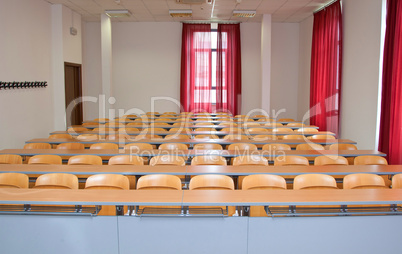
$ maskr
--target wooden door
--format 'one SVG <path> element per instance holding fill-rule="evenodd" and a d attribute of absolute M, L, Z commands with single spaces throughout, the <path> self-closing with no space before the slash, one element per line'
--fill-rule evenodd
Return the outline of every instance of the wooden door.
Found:
<path fill-rule="evenodd" d="M 74 102 L 74 100 L 82 97 L 81 65 L 72 63 L 65 62 L 65 92 L 66 110 L 70 103 L 76 103 L 71 113 L 67 112 L 66 118 L 67 122 L 67 126 L 78 125 L 82 124 L 83 120 L 83 114 L 82 103 L 78 103 Z"/>

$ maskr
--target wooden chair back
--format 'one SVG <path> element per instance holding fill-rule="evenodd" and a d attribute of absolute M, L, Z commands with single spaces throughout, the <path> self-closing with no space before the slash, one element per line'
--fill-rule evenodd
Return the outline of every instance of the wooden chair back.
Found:
<path fill-rule="evenodd" d="M 357 150 L 357 149 L 356 145 L 352 144 L 331 144 L 328 149 L 329 150 Z"/>
<path fill-rule="evenodd" d="M 49 189 L 78 189 L 78 177 L 72 174 L 62 173 L 52 173 L 48 174 L 40 175 L 36 180 L 34 188 Z"/>
<path fill-rule="evenodd" d="M 97 144 L 92 144 L 90 147 L 91 150 L 96 149 L 110 149 L 115 150 L 119 149 L 119 148 L 118 144 L 110 143 L 95 143 Z"/>
<path fill-rule="evenodd" d="M 357 156 L 354 160 L 354 164 L 357 165 L 388 165 L 388 164 L 387 160 L 383 157 L 379 156 L 374 156 L 368 155 L 366 156 Z"/>
<path fill-rule="evenodd" d="M 310 143 L 306 143 L 304 144 L 299 144 L 296 146 L 296 150 L 325 150 L 324 146 L 320 145 L 321 144 Z"/>
<path fill-rule="evenodd" d="M 397 174 L 393 176 L 392 179 L 392 188 L 395 189 L 401 189 L 402 187 L 402 174 Z"/>
<path fill-rule="evenodd" d="M 108 165 L 144 165 L 144 159 L 138 156 L 134 155 L 118 155 L 110 158 L 108 162 Z"/>
<path fill-rule="evenodd" d="M 343 188 L 346 189 L 378 189 L 378 188 L 382 189 L 386 188 L 386 186 L 383 178 L 380 176 L 373 174 L 351 174 L 346 176 L 345 176 L 343 180 Z"/>
<path fill-rule="evenodd" d="M 151 144 L 147 143 L 129 143 L 131 144 L 127 144 L 124 146 L 124 150 L 129 150 L 133 152 L 138 152 L 146 150 L 152 150 L 153 148 L 153 146 Z"/>
<path fill-rule="evenodd" d="M 69 134 L 53 134 L 48 137 L 50 139 L 72 139 L 72 136 Z"/>
<path fill-rule="evenodd" d="M 96 174 L 98 175 L 93 175 L 87 178 L 87 180 L 85 184 L 85 189 L 110 189 L 125 190 L 129 190 L 129 180 L 126 176 L 117 174 Z"/>
<path fill-rule="evenodd" d="M 222 175 L 197 175 L 199 176 L 195 176 L 190 180 L 189 187 L 190 190 L 234 190 L 234 183 L 232 178 L 228 176 Z"/>
<path fill-rule="evenodd" d="M 194 145 L 193 150 L 223 150 L 222 146 L 219 144 L 209 143 L 205 143 L 207 144 L 198 144 Z"/>
<path fill-rule="evenodd" d="M 335 178 L 329 175 L 321 174 L 302 174 L 304 175 L 299 175 L 294 178 L 293 187 L 293 189 L 297 190 L 306 189 L 337 189 L 337 184 Z"/>
<path fill-rule="evenodd" d="M 0 173 L 0 188 L 28 188 L 29 186 L 29 178 L 26 174 L 18 173 Z"/>
<path fill-rule="evenodd" d="M 239 156 L 234 158 L 233 161 L 233 166 L 268 166 L 268 160 L 265 158 L 261 156 L 257 155 L 247 155 L 243 156 Z"/>
<path fill-rule="evenodd" d="M 262 148 L 262 150 L 267 151 L 280 151 L 291 150 L 291 146 L 286 144 L 265 144 Z"/>
<path fill-rule="evenodd" d="M 219 136 L 218 136 L 214 134 L 203 134 L 199 135 L 195 135 L 194 138 L 195 139 L 219 139 Z"/>
<path fill-rule="evenodd" d="M 233 143 L 235 144 L 230 144 L 227 148 L 227 150 L 233 151 L 237 151 L 237 150 L 241 151 L 244 150 L 253 151 L 257 151 L 258 149 L 256 145 L 255 144 L 247 143 Z"/>
<path fill-rule="evenodd" d="M 69 158 L 68 163 L 68 165 L 102 165 L 102 159 L 100 156 L 92 155 L 77 155 Z"/>
<path fill-rule="evenodd" d="M 148 175 L 142 176 L 138 179 L 137 186 L 137 190 L 148 190 L 152 189 L 159 190 L 181 190 L 182 188 L 182 184 L 180 178 L 177 176 L 172 175 L 152 174 L 153 175 Z"/>
<path fill-rule="evenodd" d="M 260 174 L 256 175 L 250 175 L 245 177 L 242 182 L 242 190 L 254 190 L 273 189 L 287 189 L 287 185 L 285 180 L 282 176 L 265 174 Z"/>
<path fill-rule="evenodd" d="M 35 155 L 29 159 L 28 164 L 44 164 L 57 165 L 61 165 L 62 163 L 62 157 L 61 157 L 57 155 Z"/>
<path fill-rule="evenodd" d="M 178 143 L 164 143 L 159 146 L 160 151 L 161 150 L 188 150 L 188 146 L 186 144 Z"/>
<path fill-rule="evenodd" d="M 215 155 L 203 155 L 201 156 L 195 156 L 191 161 L 191 165 L 227 165 L 227 162 L 225 158 L 221 156 Z"/>
<path fill-rule="evenodd" d="M 10 154 L 1 154 L 0 157 L 0 164 L 22 164 L 22 157 L 20 155 Z"/>
<path fill-rule="evenodd" d="M 314 165 L 318 166 L 329 165 L 349 165 L 348 161 L 345 157 L 341 156 L 327 155 L 323 155 L 325 156 L 320 156 L 316 157 L 314 161 Z"/>
<path fill-rule="evenodd" d="M 150 166 L 163 165 L 172 165 L 181 166 L 185 166 L 185 159 L 182 157 L 170 155 L 159 155 L 161 156 L 156 156 L 152 157 L 149 163 Z"/>
<path fill-rule="evenodd" d="M 274 166 L 309 166 L 309 162 L 308 159 L 302 156 L 289 156 L 284 155 L 286 156 L 281 156 L 275 157 L 274 162 Z"/>
<path fill-rule="evenodd" d="M 96 140 L 100 139 L 100 136 L 96 134 L 81 134 L 82 135 L 78 135 L 76 138 L 77 140 L 84 141 Z"/>
<path fill-rule="evenodd" d="M 308 139 L 313 139 L 311 140 L 318 139 L 330 140 L 334 140 L 336 139 L 335 136 L 329 135 L 312 135 L 314 136 L 309 136 Z"/>
<path fill-rule="evenodd" d="M 85 149 L 85 145 L 81 143 L 63 143 L 59 144 L 56 148 L 57 149 L 74 149 L 72 150 L 79 149 Z"/>

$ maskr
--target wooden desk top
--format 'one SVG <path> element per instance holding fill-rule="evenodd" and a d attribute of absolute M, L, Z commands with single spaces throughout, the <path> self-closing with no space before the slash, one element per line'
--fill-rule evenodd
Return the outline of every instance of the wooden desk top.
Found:
<path fill-rule="evenodd" d="M 65 173 L 77 175 L 110 174 L 137 175 L 159 174 L 180 175 L 192 175 L 219 174 L 233 176 L 239 176 L 259 174 L 270 174 L 286 176 L 288 175 L 313 174 L 326 174 L 334 176 L 341 175 L 345 175 L 357 173 L 371 173 L 379 175 L 393 175 L 402 173 L 402 165 L 356 165 L 340 166 L 336 165 L 320 166 L 254 166 L 214 166 L 210 165 L 194 166 L 187 165 L 185 166 L 149 166 L 115 165 L 111 166 L 105 165 L 100 166 L 94 165 L 50 165 L 12 164 L 0 164 L 0 173 L 11 172 L 15 172 L 27 174 Z"/>
<path fill-rule="evenodd" d="M 255 151 L 243 150 L 171 150 L 162 150 L 156 149 L 152 150 L 136 151 L 134 148 L 132 151 L 120 149 L 119 150 L 107 149 L 79 149 L 75 150 L 65 149 L 6 149 L 0 150 L 0 154 L 17 154 L 23 156 L 32 156 L 40 154 L 49 154 L 62 156 L 89 155 L 94 155 L 107 157 L 119 155 L 135 155 L 145 157 L 152 157 L 160 155 L 166 155 L 168 154 L 180 156 L 191 157 L 203 155 L 217 155 L 230 158 L 245 155 L 256 155 L 266 157 L 270 159 L 281 156 L 290 155 L 297 155 L 306 157 L 310 159 L 313 159 L 318 156 L 325 155 L 337 155 L 347 157 L 353 157 L 365 155 L 387 156 L 384 153 L 373 150 L 305 150 L 271 151 L 259 150 Z"/>
<path fill-rule="evenodd" d="M 187 190 L 182 191 L 136 190 L 76 190 L 54 189 L 26 189 L 0 188 L 0 204 L 30 204 L 53 205 L 129 205 L 133 206 L 137 205 L 178 206 L 258 206 L 268 205 L 272 206 L 295 205 L 358 205 L 397 204 L 402 202 L 402 189 L 376 189 L 338 190 L 238 190 L 231 191 L 229 190 L 197 190 L 193 191 Z"/>
<path fill-rule="evenodd" d="M 338 144 L 356 144 L 356 142 L 348 139 L 337 139 L 333 140 L 329 139 L 299 140 L 298 139 L 292 140 L 268 140 L 264 141 L 248 140 L 235 140 L 213 139 L 197 139 L 181 140 L 149 139 L 128 139 L 121 143 L 119 140 L 92 140 L 84 141 L 73 139 L 59 139 L 40 138 L 36 139 L 32 139 L 25 142 L 28 143 L 47 143 L 51 144 L 72 143 L 70 142 L 88 144 L 103 143 L 105 142 L 110 143 L 114 143 L 122 145 L 132 143 L 146 143 L 153 144 L 157 145 L 165 143 L 180 143 L 193 145 L 203 143 L 213 143 L 218 144 L 227 145 L 235 143 L 243 143 L 262 144 L 260 145 L 269 144 L 286 144 L 293 145 L 302 144 L 310 142 L 323 145 Z"/>
<path fill-rule="evenodd" d="M 335 133 L 327 131 L 320 131 L 318 132 L 267 132 L 258 132 L 243 134 L 251 136 L 258 135 L 271 135 L 275 136 L 294 135 L 303 135 L 307 137 L 315 135 L 326 135 L 335 136 Z M 50 133 L 50 135 L 57 134 L 69 134 L 73 136 L 77 136 L 83 134 L 96 134 L 104 136 L 109 135 L 116 134 L 120 134 L 135 135 L 146 134 L 141 131 L 121 133 L 117 131 L 111 132 L 99 132 L 89 131 L 77 132 L 59 131 L 55 131 Z M 216 131 L 192 131 L 188 133 L 191 135 L 216 135 L 222 137 L 231 134 L 230 132 Z M 164 136 L 172 134 L 178 134 L 173 132 L 152 132 L 156 135 Z"/>

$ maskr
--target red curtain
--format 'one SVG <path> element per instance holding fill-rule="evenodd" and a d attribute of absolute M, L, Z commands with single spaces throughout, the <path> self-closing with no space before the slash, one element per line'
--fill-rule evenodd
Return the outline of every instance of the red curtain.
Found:
<path fill-rule="evenodd" d="M 181 72 L 181 97 L 182 111 L 193 112 L 210 112 L 212 107 L 210 95 L 211 85 L 211 28 L 209 24 L 183 24 L 182 39 Z"/>
<path fill-rule="evenodd" d="M 387 154 L 389 164 L 402 164 L 402 84 L 402 25 L 402 1 L 398 0 L 387 0 L 387 6 L 386 31 L 384 48 L 383 71 L 382 94 L 380 131 L 379 142 L 379 150 Z"/>
<path fill-rule="evenodd" d="M 241 106 L 241 56 L 240 33 L 240 24 L 218 24 L 217 43 L 217 60 L 216 64 L 217 68 L 216 81 L 216 111 L 222 111 L 229 112 L 235 115 L 240 114 Z"/>
<path fill-rule="evenodd" d="M 322 131 L 331 131 L 339 135 L 340 96 L 341 92 L 342 52 L 342 18 L 340 2 L 339 0 L 314 15 L 313 35 L 312 44 L 311 73 L 310 90 L 310 124 L 318 126 Z"/>

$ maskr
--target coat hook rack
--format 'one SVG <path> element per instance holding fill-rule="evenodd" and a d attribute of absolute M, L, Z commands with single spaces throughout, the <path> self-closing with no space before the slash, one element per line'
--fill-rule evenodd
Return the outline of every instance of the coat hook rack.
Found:
<path fill-rule="evenodd" d="M 47 81 L 27 81 L 19 82 L 15 81 L 9 82 L 4 82 L 0 81 L 0 90 L 5 89 L 3 90 L 9 89 L 36 88 L 43 88 L 48 86 Z"/>

